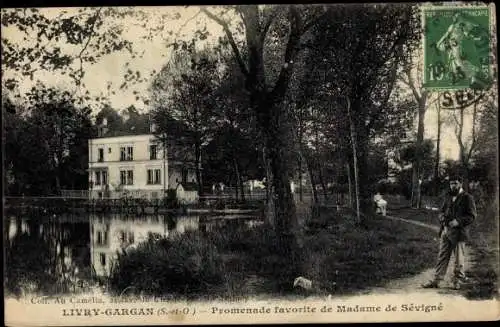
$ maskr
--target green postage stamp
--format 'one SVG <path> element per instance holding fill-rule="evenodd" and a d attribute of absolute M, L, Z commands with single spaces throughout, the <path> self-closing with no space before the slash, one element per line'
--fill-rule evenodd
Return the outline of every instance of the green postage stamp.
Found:
<path fill-rule="evenodd" d="M 483 89 L 488 87 L 490 83 L 490 44 L 491 40 L 490 33 L 490 8 L 486 6 L 444 7 L 430 7 L 422 7 L 424 65 L 423 83 L 425 88 L 438 90 L 442 89 L 455 90 L 471 88 L 478 89 Z"/>

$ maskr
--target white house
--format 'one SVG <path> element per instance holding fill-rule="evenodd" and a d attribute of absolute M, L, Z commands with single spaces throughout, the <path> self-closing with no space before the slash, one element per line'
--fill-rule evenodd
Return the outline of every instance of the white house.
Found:
<path fill-rule="evenodd" d="M 91 198 L 101 198 L 105 197 L 118 198 L 127 194 L 133 197 L 156 198 L 163 197 L 168 189 L 177 189 L 178 183 L 196 183 L 196 172 L 194 164 L 174 160 L 168 153 L 168 149 L 164 149 L 162 143 L 157 141 L 153 134 L 142 134 L 134 135 L 103 137 L 89 139 L 89 189 Z"/>

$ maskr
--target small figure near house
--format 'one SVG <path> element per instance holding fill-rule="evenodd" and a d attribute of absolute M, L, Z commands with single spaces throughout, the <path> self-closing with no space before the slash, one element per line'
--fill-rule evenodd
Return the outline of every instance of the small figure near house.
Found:
<path fill-rule="evenodd" d="M 377 192 L 374 196 L 373 200 L 375 204 L 376 208 L 376 212 L 377 214 L 381 214 L 384 216 L 386 216 L 387 205 L 387 201 L 383 199 L 382 194 L 381 196 L 380 192 Z"/>

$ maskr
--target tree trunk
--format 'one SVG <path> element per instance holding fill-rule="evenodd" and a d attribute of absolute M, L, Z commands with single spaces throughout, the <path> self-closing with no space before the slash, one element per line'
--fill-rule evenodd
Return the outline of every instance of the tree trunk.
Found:
<path fill-rule="evenodd" d="M 200 143 L 198 140 L 195 144 L 195 166 L 196 176 L 198 187 L 198 193 L 200 197 L 203 196 L 203 189 L 201 171 L 200 167 L 201 155 L 201 148 Z"/>
<path fill-rule="evenodd" d="M 354 203 L 353 198 L 354 200 L 353 193 L 353 189 L 351 173 L 351 166 L 349 162 L 346 162 L 346 168 L 348 180 L 348 201 L 349 205 L 348 207 L 352 209 L 354 208 Z"/>
<path fill-rule="evenodd" d="M 441 132 L 441 124 L 442 126 L 441 117 L 441 108 L 439 99 L 438 98 L 437 105 L 437 131 L 436 152 L 436 156 L 434 170 L 434 195 L 438 195 L 439 193 L 440 169 L 439 170 L 440 164 L 440 154 Z"/>
<path fill-rule="evenodd" d="M 413 208 L 420 208 L 421 202 L 421 185 L 422 173 L 421 169 L 422 161 L 422 151 L 424 136 L 424 124 L 426 109 L 426 102 L 423 97 L 419 102 L 418 120 L 418 124 L 416 146 L 416 150 L 413 167 L 412 180 L 412 195 L 411 204 Z"/>
<path fill-rule="evenodd" d="M 465 108 L 461 108 L 459 111 L 460 116 L 459 125 L 459 133 L 458 133 L 460 157 L 460 173 L 462 176 L 463 181 L 462 182 L 462 186 L 465 191 L 468 191 L 468 166 L 469 158 L 467 157 L 465 145 L 463 141 L 464 114 Z"/>
<path fill-rule="evenodd" d="M 359 195 L 360 199 L 364 199 L 371 198 L 372 194 L 372 183 L 373 185 L 372 177 L 370 174 L 370 163 L 368 162 L 369 136 L 368 132 L 361 129 L 356 129 L 356 147 L 357 155 L 356 157 L 357 161 L 358 179 Z M 352 172 L 354 174 L 354 168 Z M 364 187 L 359 187 L 362 185 Z"/>
<path fill-rule="evenodd" d="M 356 206 L 356 211 L 357 221 L 359 224 L 361 220 L 360 213 L 360 200 L 359 187 L 358 166 L 356 148 L 355 141 L 356 143 L 355 133 L 354 136 L 352 131 L 351 130 L 351 134 L 353 138 L 353 150 L 354 154 L 353 159 L 354 159 L 353 163 L 354 173 L 355 198 Z"/>
<path fill-rule="evenodd" d="M 286 95 L 293 70 L 293 61 L 299 49 L 301 36 L 303 32 L 303 23 L 296 7 L 290 6 L 289 13 L 293 20 L 288 35 L 283 65 L 274 86 L 267 84 L 264 60 L 264 45 L 265 35 L 262 28 L 265 24 L 260 13 L 257 5 L 240 6 L 239 10 L 245 28 L 246 50 L 245 61 L 239 51 L 228 24 L 217 16 L 207 10 L 203 10 L 210 18 L 222 26 L 233 50 L 234 56 L 245 76 L 245 87 L 249 92 L 251 106 L 257 120 L 257 124 L 262 134 L 271 173 L 271 177 L 268 184 L 272 185 L 272 190 L 274 205 L 274 219 L 279 253 L 290 259 L 290 272 L 296 274 L 300 269 L 294 264 L 297 253 L 293 250 L 297 244 L 298 238 L 294 232 L 297 221 L 294 199 L 291 192 L 289 178 L 290 174 L 288 154 L 291 148 L 289 142 L 291 132 L 288 125 L 287 109 L 283 108 L 283 101 Z"/>
<path fill-rule="evenodd" d="M 357 152 L 356 145 L 357 147 L 356 129 L 354 125 L 354 122 L 351 115 L 351 108 L 350 101 L 347 97 L 348 104 L 347 102 L 347 111 L 349 120 L 350 130 L 351 142 L 353 154 L 354 181 L 355 190 L 356 210 L 357 222 L 359 223 L 361 222 L 360 211 L 359 183 L 358 170 Z"/>
<path fill-rule="evenodd" d="M 242 178 L 240 178 L 240 182 L 241 194 L 241 199 L 244 203 L 246 200 L 244 188 L 244 183 Z"/>
<path fill-rule="evenodd" d="M 320 164 L 318 169 L 319 173 L 320 184 L 321 184 L 323 192 L 324 201 L 326 202 L 328 201 L 328 197 L 326 185 L 324 180 L 322 172 L 322 168 Z"/>
<path fill-rule="evenodd" d="M 239 198 L 239 192 L 238 181 L 236 177 L 234 184 L 234 195 L 236 200 L 240 199 Z"/>
<path fill-rule="evenodd" d="M 318 203 L 319 201 L 316 188 L 315 187 L 314 175 L 313 174 L 312 166 L 309 160 L 307 159 L 306 158 L 306 163 L 309 175 L 311 187 L 314 203 Z"/>
<path fill-rule="evenodd" d="M 266 146 L 266 152 L 272 177 L 272 185 L 273 191 L 275 228 L 279 250 L 284 255 L 294 257 L 298 239 L 296 234 L 299 226 L 296 214 L 295 202 L 291 190 L 289 177 L 290 173 L 289 161 L 291 162 L 289 141 L 291 132 L 289 122 L 286 118 L 287 113 L 286 109 L 282 107 L 282 101 L 276 101 L 276 99 L 268 99 L 272 102 L 264 101 L 257 102 L 260 107 L 256 108 L 257 115 Z M 260 99 L 265 99 L 270 96 L 266 94 L 267 96 Z"/>
<path fill-rule="evenodd" d="M 326 202 L 328 198 L 327 196 L 327 192 L 322 172 L 322 167 L 320 157 L 321 153 L 319 149 L 320 149 L 319 142 L 319 128 L 315 128 L 315 134 L 316 148 L 316 152 L 319 160 L 318 161 L 318 166 L 317 164 L 319 182 L 320 182 L 323 192 L 324 201 Z"/>
<path fill-rule="evenodd" d="M 295 222 L 295 205 L 291 191 L 290 185 L 288 161 L 286 157 L 288 147 L 281 138 L 281 134 L 286 133 L 283 129 L 280 133 L 277 133 L 279 126 L 275 126 L 272 132 L 268 130 L 267 147 L 269 151 L 270 166 L 273 178 L 273 186 L 276 198 L 275 215 L 278 218 L 276 226 L 278 233 L 283 233 L 291 231 Z M 281 121 L 281 119 L 277 119 L 276 121 Z"/>
<path fill-rule="evenodd" d="M 57 174 L 55 179 L 56 183 L 56 195 L 60 195 L 61 193 L 61 186 L 60 179 L 58 175 Z"/>
<path fill-rule="evenodd" d="M 299 192 L 299 198 L 300 202 L 303 202 L 303 194 L 302 175 L 302 159 L 301 150 L 299 154 L 298 165 L 298 174 Z"/>
<path fill-rule="evenodd" d="M 462 169 L 461 173 L 463 181 L 462 182 L 462 189 L 463 187 L 464 191 L 469 192 L 469 164 L 467 158 L 462 164 Z"/>
<path fill-rule="evenodd" d="M 61 176 L 62 172 L 61 167 L 61 162 L 62 154 L 60 155 L 58 155 L 58 161 L 56 165 L 55 166 L 55 183 L 56 191 L 55 189 L 56 195 L 60 195 L 61 193 Z"/>
<path fill-rule="evenodd" d="M 270 161 L 268 157 L 267 152 L 265 147 L 263 147 L 263 160 L 266 170 L 266 200 L 265 219 L 266 223 L 274 227 L 275 223 L 274 204 L 274 195 L 273 197 L 274 192 L 272 184 L 273 177 L 270 165 Z"/>
<path fill-rule="evenodd" d="M 245 201 L 244 191 L 243 186 L 243 182 L 240 174 L 239 167 L 237 162 L 236 157 L 233 157 L 233 163 L 235 171 L 236 179 L 236 189 L 238 194 L 238 188 L 240 188 L 241 200 L 244 201 Z M 238 195 L 236 197 L 238 200 Z"/>
<path fill-rule="evenodd" d="M 361 112 L 359 100 L 355 98 L 352 104 L 349 98 L 348 107 L 348 113 L 350 112 L 348 119 L 349 124 L 347 132 L 351 134 L 350 138 L 352 141 L 352 131 L 354 131 L 355 141 L 351 146 L 356 148 L 356 156 L 357 164 L 355 168 L 353 163 L 351 166 L 351 174 L 353 185 L 353 201 L 356 201 L 356 187 L 358 187 L 358 195 L 359 199 L 371 198 L 371 185 L 372 183 L 370 173 L 370 166 L 368 162 L 369 142 L 370 131 L 361 115 L 356 115 L 357 112 Z M 355 181 L 354 170 L 357 169 L 358 178 L 357 182 Z"/>

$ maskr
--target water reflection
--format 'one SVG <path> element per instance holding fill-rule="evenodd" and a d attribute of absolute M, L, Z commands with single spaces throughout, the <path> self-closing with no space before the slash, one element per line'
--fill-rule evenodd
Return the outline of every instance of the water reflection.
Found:
<path fill-rule="evenodd" d="M 18 217 L 7 217 L 4 237 L 6 261 L 6 283 L 8 290 L 16 294 L 22 291 L 43 291 L 48 292 L 63 291 L 78 279 L 85 279 L 90 277 L 89 223 L 78 220 L 70 221 L 53 217 L 33 217 L 29 219 Z"/>
<path fill-rule="evenodd" d="M 93 215 L 29 217 L 7 217 L 4 235 L 6 248 L 6 279 L 11 291 L 21 288 L 44 292 L 53 292 L 52 286 L 62 284 L 67 285 L 56 290 L 75 292 L 75 285 L 81 285 L 81 281 L 88 281 L 96 278 L 109 276 L 118 253 L 135 247 L 149 238 L 171 237 L 176 234 L 181 234 L 191 230 L 200 230 L 203 234 L 222 229 L 227 233 L 231 233 L 242 227 L 251 227 L 261 223 L 251 216 L 203 216 L 193 215 L 177 216 L 172 214 L 140 217 L 117 214 Z"/>
<path fill-rule="evenodd" d="M 90 216 L 90 222 L 91 228 L 90 241 L 91 263 L 94 271 L 97 276 L 108 276 L 111 270 L 118 253 L 129 248 L 133 248 L 139 243 L 146 241 L 149 237 L 160 238 L 183 233 L 189 230 L 199 230 L 199 216 L 181 216 L 175 217 L 171 215 L 159 216 L 133 217 L 116 214 L 105 216 Z"/>

